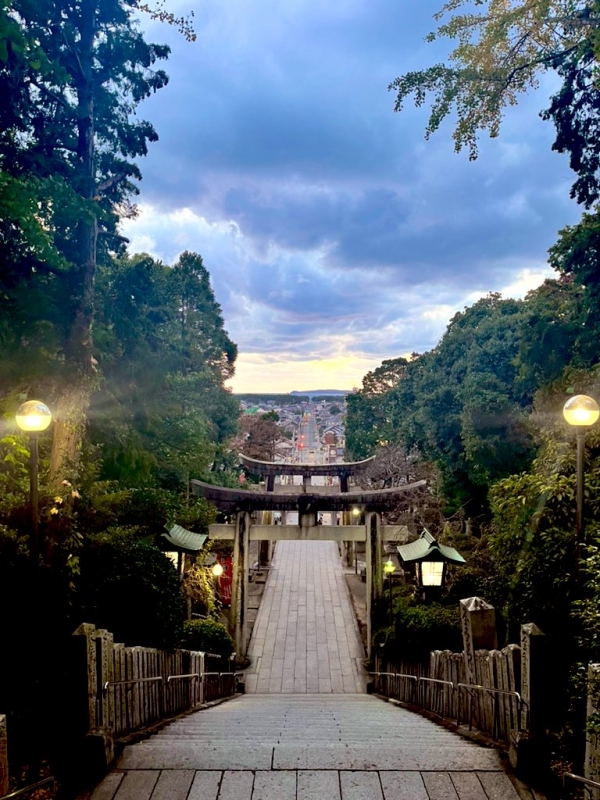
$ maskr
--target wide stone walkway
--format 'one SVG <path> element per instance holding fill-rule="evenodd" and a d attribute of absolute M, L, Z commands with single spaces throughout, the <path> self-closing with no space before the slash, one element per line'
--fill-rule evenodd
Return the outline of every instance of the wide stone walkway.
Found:
<path fill-rule="evenodd" d="M 329 541 L 279 541 L 277 545 L 268 580 L 254 628 L 248 652 L 252 665 L 246 674 L 246 692 L 251 693 L 355 693 L 365 691 L 365 677 L 362 663 L 365 657 L 341 564 L 337 544 Z"/>
<path fill-rule="evenodd" d="M 294 694 L 247 695 L 180 719 L 142 743 L 125 748 L 116 771 L 109 775 L 96 791 L 93 800 L 519 800 L 510 778 L 504 773 L 497 751 L 476 745 L 413 713 L 365 694 L 328 694 L 320 695 Z"/>
<path fill-rule="evenodd" d="M 518 794 L 496 751 L 476 745 L 418 715 L 364 693 L 360 663 L 363 656 L 335 544 L 296 542 L 279 544 L 251 644 L 257 667 L 249 681 L 255 692 L 183 717 L 139 744 L 126 747 L 116 767 L 95 790 L 92 800 L 518 800 L 528 795 Z"/>

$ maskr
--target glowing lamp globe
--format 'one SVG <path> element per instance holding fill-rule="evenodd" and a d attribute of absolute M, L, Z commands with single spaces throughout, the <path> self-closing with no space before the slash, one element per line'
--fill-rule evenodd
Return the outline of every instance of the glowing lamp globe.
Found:
<path fill-rule="evenodd" d="M 571 425 L 576 426 L 589 426 L 594 424 L 598 419 L 600 415 L 600 409 L 597 402 L 591 397 L 584 395 L 576 395 L 568 400 L 565 404 L 563 410 L 564 419 Z"/>
<path fill-rule="evenodd" d="M 52 415 L 49 408 L 43 403 L 39 401 L 33 400 L 22 404 L 17 411 L 16 416 L 16 422 L 18 426 L 22 431 L 30 433 L 42 432 L 48 428 L 52 419 Z"/>
<path fill-rule="evenodd" d="M 223 574 L 224 570 L 223 565 L 218 562 L 213 565 L 212 569 L 212 573 L 214 577 L 219 577 Z"/>
<path fill-rule="evenodd" d="M 385 574 L 390 575 L 394 573 L 396 568 L 394 562 L 393 562 L 390 557 L 387 562 L 384 563 L 383 568 Z"/>
<path fill-rule="evenodd" d="M 445 565 L 443 561 L 424 561 L 420 563 L 420 572 L 421 584 L 423 587 L 432 586 L 442 586 L 444 574 L 444 569 Z"/>

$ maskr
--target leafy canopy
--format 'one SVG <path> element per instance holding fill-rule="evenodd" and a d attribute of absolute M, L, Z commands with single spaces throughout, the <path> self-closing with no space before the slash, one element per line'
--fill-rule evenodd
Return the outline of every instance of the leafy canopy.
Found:
<path fill-rule="evenodd" d="M 456 151 L 466 146 L 472 159 L 477 157 L 478 132 L 488 131 L 491 137 L 497 137 L 505 108 L 514 105 L 523 91 L 537 87 L 540 73 L 554 68 L 564 59 L 574 54 L 595 36 L 600 17 L 598 0 L 453 0 L 449 0 L 434 17 L 442 24 L 427 37 L 430 42 L 444 37 L 457 43 L 446 64 L 439 64 L 398 77 L 388 87 L 396 93 L 395 111 L 401 111 L 407 97 L 413 96 L 417 106 L 422 106 L 430 94 L 433 98 L 426 134 L 427 138 L 437 130 L 444 119 L 456 110 L 457 120 L 453 135 Z"/>

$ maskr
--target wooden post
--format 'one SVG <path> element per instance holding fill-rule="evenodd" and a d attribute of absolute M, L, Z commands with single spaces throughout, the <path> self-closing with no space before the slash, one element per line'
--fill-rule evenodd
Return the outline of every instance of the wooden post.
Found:
<path fill-rule="evenodd" d="M 0 797 L 9 793 L 9 774 L 8 759 L 7 736 L 7 732 L 6 715 L 0 715 Z"/>
<path fill-rule="evenodd" d="M 600 783 L 600 736 L 587 732 L 586 739 L 584 777 Z M 600 711 L 600 664 L 593 663 L 588 665 L 587 720 L 593 715 L 597 715 Z M 600 790 L 596 789 L 587 789 L 586 797 L 590 800 L 600 800 Z"/>
<path fill-rule="evenodd" d="M 233 560 L 233 576 L 231 614 L 231 627 L 233 632 L 236 651 L 242 658 L 246 655 L 247 639 L 246 631 L 247 626 L 248 569 L 250 517 L 249 512 L 238 512 L 236 519 Z"/>

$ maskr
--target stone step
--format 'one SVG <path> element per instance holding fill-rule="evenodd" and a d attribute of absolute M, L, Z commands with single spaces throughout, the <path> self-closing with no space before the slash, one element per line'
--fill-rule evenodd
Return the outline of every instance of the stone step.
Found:
<path fill-rule="evenodd" d="M 294 770 L 299 769 L 380 771 L 384 770 L 405 771 L 500 771 L 502 767 L 497 752 L 473 746 L 417 747 L 413 745 L 399 746 L 348 745 L 342 744 L 312 745 L 296 743 L 274 745 L 256 744 L 209 746 L 188 743 L 175 743 L 150 746 L 127 746 L 118 763 L 119 770 L 168 769 L 226 770 Z"/>

